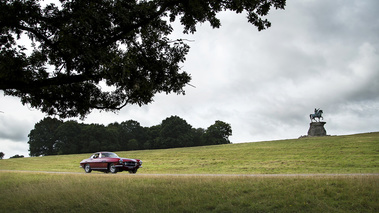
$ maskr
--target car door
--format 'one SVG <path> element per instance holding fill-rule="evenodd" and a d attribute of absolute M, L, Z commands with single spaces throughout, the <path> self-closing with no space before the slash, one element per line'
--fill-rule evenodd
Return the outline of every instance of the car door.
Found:
<path fill-rule="evenodd" d="M 98 168 L 105 169 L 107 169 L 108 165 L 108 157 L 105 153 L 101 153 L 99 158 L 98 161 Z"/>
<path fill-rule="evenodd" d="M 89 164 L 90 164 L 91 168 L 96 169 L 100 168 L 100 153 L 96 153 L 92 156 L 91 157 Z"/>

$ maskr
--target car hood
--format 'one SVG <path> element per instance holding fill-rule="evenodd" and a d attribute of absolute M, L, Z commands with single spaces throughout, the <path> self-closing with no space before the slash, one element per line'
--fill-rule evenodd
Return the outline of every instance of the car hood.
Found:
<path fill-rule="evenodd" d="M 125 158 L 121 158 L 119 159 L 123 160 L 123 162 L 133 161 L 134 162 L 138 162 L 138 160 L 136 159 Z"/>

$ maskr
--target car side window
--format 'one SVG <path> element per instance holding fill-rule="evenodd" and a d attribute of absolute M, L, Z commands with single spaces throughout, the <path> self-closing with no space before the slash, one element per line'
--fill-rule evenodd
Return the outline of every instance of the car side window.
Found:
<path fill-rule="evenodd" d="M 99 156 L 99 154 L 97 153 L 95 154 L 94 154 L 93 158 L 98 158 Z"/>

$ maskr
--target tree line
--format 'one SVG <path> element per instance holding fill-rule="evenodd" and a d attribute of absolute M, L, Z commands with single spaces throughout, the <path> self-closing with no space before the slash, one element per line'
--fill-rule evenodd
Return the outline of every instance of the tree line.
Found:
<path fill-rule="evenodd" d="M 85 124 L 74 121 L 64 121 L 49 117 L 44 118 L 34 126 L 29 135 L 29 151 L 30 156 L 39 156 L 68 154 L 89 153 L 99 151 L 122 151 L 152 149 L 161 149 L 222 144 L 230 144 L 229 138 L 232 134 L 231 125 L 222 121 L 217 121 L 212 125 L 205 129 L 201 128 L 194 128 L 183 119 L 177 116 L 171 116 L 162 121 L 159 125 L 148 127 L 141 126 L 139 122 L 132 120 L 125 121 L 120 123 L 116 122 L 108 125 L 94 124 Z"/>
<path fill-rule="evenodd" d="M 24 158 L 24 156 L 23 155 L 19 155 L 17 154 L 11 157 L 10 156 L 10 160 L 12 158 Z M 6 153 L 0 152 L 0 160 L 2 160 L 4 158 L 5 154 Z"/>

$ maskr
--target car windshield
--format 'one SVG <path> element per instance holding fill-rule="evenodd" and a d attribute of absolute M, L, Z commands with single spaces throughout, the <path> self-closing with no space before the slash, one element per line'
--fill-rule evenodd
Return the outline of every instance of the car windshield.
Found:
<path fill-rule="evenodd" d="M 96 153 L 92 155 L 91 158 L 98 158 L 99 157 L 99 153 Z"/>
<path fill-rule="evenodd" d="M 102 153 L 102 157 L 118 158 L 118 155 L 114 153 Z"/>

